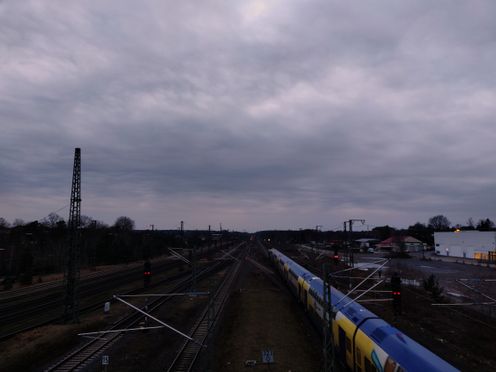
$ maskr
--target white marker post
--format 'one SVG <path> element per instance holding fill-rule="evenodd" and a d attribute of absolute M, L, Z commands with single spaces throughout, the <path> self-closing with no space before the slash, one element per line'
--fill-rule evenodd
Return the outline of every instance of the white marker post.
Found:
<path fill-rule="evenodd" d="M 104 366 L 104 370 L 105 372 L 107 371 L 107 367 L 109 364 L 109 359 L 110 359 L 108 355 L 103 355 L 102 358 L 102 365 Z"/>

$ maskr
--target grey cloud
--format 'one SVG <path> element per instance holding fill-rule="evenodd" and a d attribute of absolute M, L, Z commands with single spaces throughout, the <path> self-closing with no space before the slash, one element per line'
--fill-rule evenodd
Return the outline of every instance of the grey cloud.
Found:
<path fill-rule="evenodd" d="M 160 219 L 165 225 L 174 223 L 179 213 L 200 227 L 210 218 L 229 220 L 239 228 L 298 227 L 326 223 L 332 227 L 357 213 L 374 224 L 407 225 L 444 211 L 453 220 L 465 221 L 469 217 L 491 217 L 494 200 L 490 192 L 496 182 L 491 173 L 494 137 L 492 126 L 495 104 L 493 64 L 496 51 L 496 27 L 491 19 L 495 6 L 490 0 L 473 3 L 384 1 L 372 4 L 346 4 L 339 1 L 291 2 L 204 2 L 192 6 L 185 2 L 95 2 L 5 2 L 0 5 L 0 50 L 3 67 L 0 71 L 0 112 L 2 132 L 0 139 L 0 199 L 4 218 L 35 218 L 53 202 L 53 210 L 69 192 L 73 147 L 83 148 L 83 196 L 89 209 L 85 213 L 112 222 L 117 215 L 131 214 L 141 227 Z"/>

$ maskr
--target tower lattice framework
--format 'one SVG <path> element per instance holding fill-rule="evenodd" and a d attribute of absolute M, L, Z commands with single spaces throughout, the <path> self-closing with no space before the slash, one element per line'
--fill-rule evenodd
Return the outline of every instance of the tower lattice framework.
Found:
<path fill-rule="evenodd" d="M 64 318 L 66 322 L 79 322 L 79 309 L 78 286 L 80 275 L 80 232 L 81 210 L 81 148 L 75 148 L 73 172 L 71 192 L 69 220 L 68 223 L 69 237 L 69 241 L 67 253 L 67 261 L 64 274 L 65 287 L 64 312 Z"/>

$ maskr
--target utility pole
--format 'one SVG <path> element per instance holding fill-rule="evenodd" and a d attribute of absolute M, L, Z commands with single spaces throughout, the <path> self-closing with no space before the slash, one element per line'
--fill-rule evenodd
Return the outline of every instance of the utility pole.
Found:
<path fill-rule="evenodd" d="M 315 232 L 316 230 L 316 242 L 319 243 L 321 242 L 319 231 L 320 233 L 322 230 L 323 225 L 322 227 L 322 225 L 316 225 Z"/>
<path fill-rule="evenodd" d="M 353 268 L 354 266 L 354 261 L 352 245 L 353 222 L 361 222 L 362 225 L 365 224 L 365 219 L 348 219 L 350 220 L 344 222 L 344 231 L 346 236 L 346 240 L 348 245 L 348 258 L 350 267 Z M 349 286 L 351 289 L 351 278 L 352 274 L 350 271 L 350 275 Z M 348 232 L 346 230 L 346 226 L 347 222 L 349 227 Z"/>
<path fill-rule="evenodd" d="M 192 279 L 191 286 L 191 290 L 192 292 L 196 291 L 197 281 L 197 271 L 196 252 L 196 244 L 195 244 L 191 246 L 192 251 L 191 258 Z"/>
<path fill-rule="evenodd" d="M 350 220 L 344 222 L 344 231 L 346 234 L 346 223 L 348 223 L 349 228 L 347 236 L 347 238 L 349 253 L 350 266 L 352 267 L 354 266 L 353 257 L 352 242 L 353 222 L 361 222 L 362 225 L 366 223 L 364 219 L 348 219 Z"/>
<path fill-rule="evenodd" d="M 331 296 L 331 271 L 328 264 L 323 264 L 324 280 L 324 291 L 323 295 L 324 301 L 324 327 L 323 331 L 324 335 L 323 344 L 323 355 L 324 365 L 323 372 L 333 372 L 334 370 L 335 359 L 334 348 L 333 334 L 332 323 L 334 319 L 334 312 L 332 307 Z M 328 315 L 326 318 L 326 312 Z"/>
<path fill-rule="evenodd" d="M 346 253 L 348 260 L 348 265 L 349 263 L 349 256 L 348 241 L 347 226 L 347 222 L 345 221 L 344 220 L 343 225 L 344 239 L 343 250 L 347 252 Z M 345 254 L 343 251 L 342 256 L 344 258 Z M 344 259 L 342 260 L 344 261 Z"/>
<path fill-rule="evenodd" d="M 80 232 L 81 210 L 81 149 L 76 147 L 74 158 L 73 174 L 71 192 L 69 222 L 68 220 L 69 240 L 69 247 L 67 253 L 67 264 L 64 273 L 65 290 L 64 309 L 64 321 L 75 323 L 79 321 L 79 308 L 78 287 L 80 275 Z"/>

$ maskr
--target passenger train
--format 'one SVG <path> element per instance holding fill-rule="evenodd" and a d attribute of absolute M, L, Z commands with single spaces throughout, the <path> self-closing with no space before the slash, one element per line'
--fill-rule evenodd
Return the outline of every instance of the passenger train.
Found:
<path fill-rule="evenodd" d="M 348 369 L 355 372 L 428 372 L 432 371 L 447 372 L 458 370 L 419 344 L 385 321 L 356 302 L 352 302 L 343 293 L 332 287 L 331 292 L 331 304 L 337 304 L 334 308 L 335 317 L 332 322 L 332 328 L 334 347 L 336 358 Z M 292 290 L 308 312 L 312 319 L 321 325 L 325 315 L 328 320 L 328 315 L 324 308 L 324 284 L 322 280 L 277 250 L 272 248 L 268 254 Z"/>

